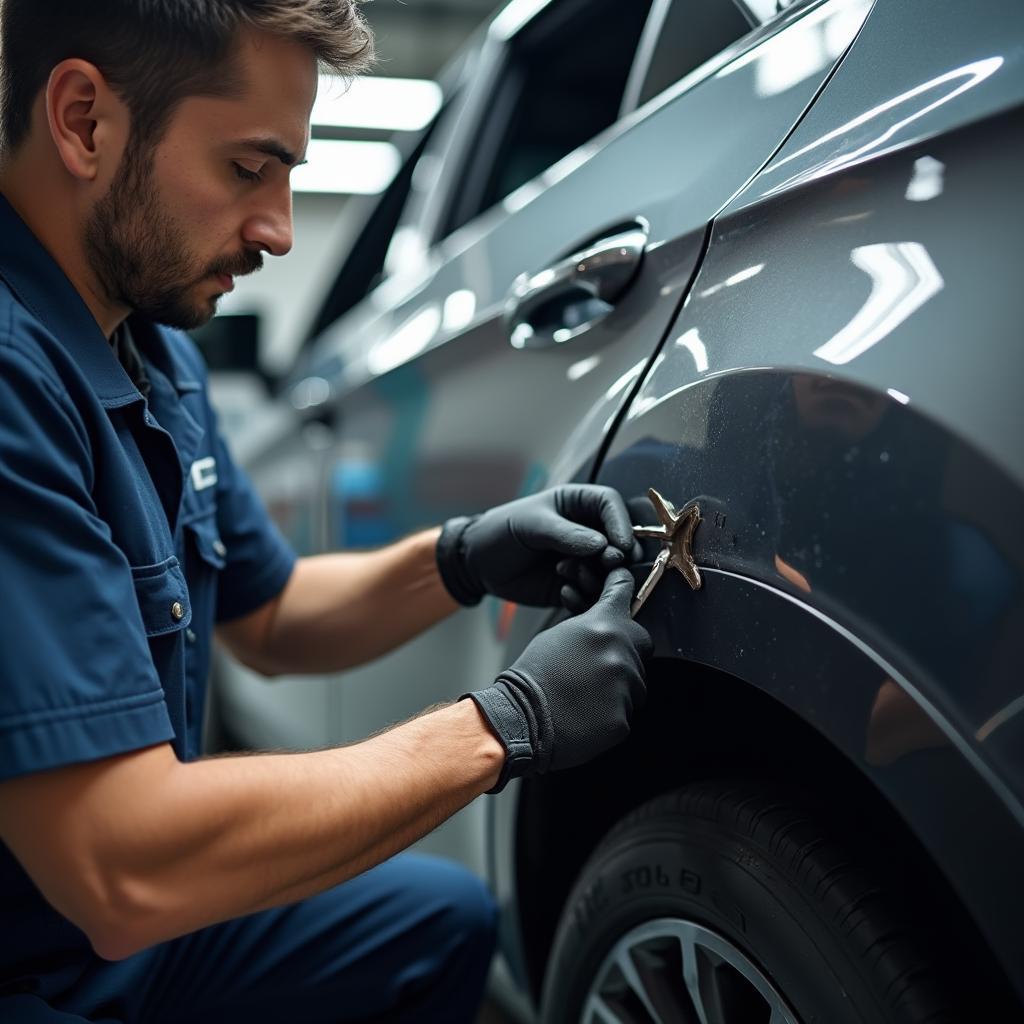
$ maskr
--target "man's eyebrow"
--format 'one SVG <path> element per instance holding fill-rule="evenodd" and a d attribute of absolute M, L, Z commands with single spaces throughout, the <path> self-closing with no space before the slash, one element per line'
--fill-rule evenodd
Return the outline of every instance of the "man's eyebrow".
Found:
<path fill-rule="evenodd" d="M 277 158 L 283 164 L 288 167 L 299 166 L 307 163 L 306 159 L 298 160 L 292 151 L 275 139 L 258 137 L 241 140 L 239 144 L 244 147 L 258 151 Z"/>

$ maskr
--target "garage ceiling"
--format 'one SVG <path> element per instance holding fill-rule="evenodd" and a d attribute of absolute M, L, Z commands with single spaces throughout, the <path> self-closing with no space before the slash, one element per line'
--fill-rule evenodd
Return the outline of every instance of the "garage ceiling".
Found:
<path fill-rule="evenodd" d="M 375 30 L 380 61 L 377 70 L 378 74 L 400 77 L 434 77 L 469 35 L 498 8 L 504 5 L 504 0 L 390 0 L 373 0 L 363 4 L 362 11 Z"/>

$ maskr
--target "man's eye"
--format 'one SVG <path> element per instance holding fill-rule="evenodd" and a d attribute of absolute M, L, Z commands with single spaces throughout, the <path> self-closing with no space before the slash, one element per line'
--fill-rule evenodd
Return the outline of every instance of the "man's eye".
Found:
<path fill-rule="evenodd" d="M 261 175 L 257 172 L 251 171 L 234 161 L 233 165 L 236 176 L 240 179 L 249 182 L 257 182 L 261 180 Z"/>

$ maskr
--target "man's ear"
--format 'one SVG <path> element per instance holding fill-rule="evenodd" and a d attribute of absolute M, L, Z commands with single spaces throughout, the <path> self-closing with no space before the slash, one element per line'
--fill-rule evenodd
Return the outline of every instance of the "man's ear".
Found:
<path fill-rule="evenodd" d="M 50 134 L 58 154 L 69 173 L 81 181 L 94 181 L 99 176 L 102 165 L 112 159 L 119 164 L 127 123 L 127 114 L 124 104 L 115 94 L 98 68 L 87 61 L 74 58 L 65 60 L 52 69 L 44 96 L 45 108 Z"/>

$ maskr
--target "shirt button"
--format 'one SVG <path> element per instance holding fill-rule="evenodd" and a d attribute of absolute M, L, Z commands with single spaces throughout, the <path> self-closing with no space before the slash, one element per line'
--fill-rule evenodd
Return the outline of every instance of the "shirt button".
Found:
<path fill-rule="evenodd" d="M 172 617 L 175 622 L 179 622 L 185 617 L 185 610 L 183 604 L 176 600 L 172 605 L 170 611 Z"/>
<path fill-rule="evenodd" d="M 219 538 L 214 541 L 212 546 L 215 553 L 222 558 L 226 556 L 227 552 L 226 545 Z"/>
<path fill-rule="evenodd" d="M 189 643 L 195 643 L 197 639 L 196 633 L 190 628 L 186 630 L 186 638 Z"/>

